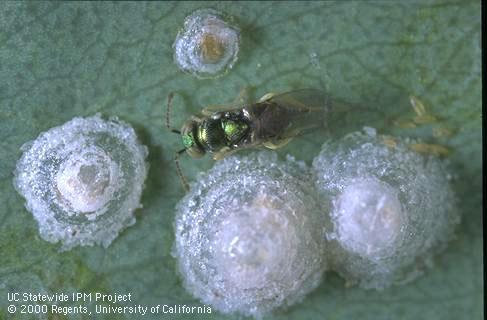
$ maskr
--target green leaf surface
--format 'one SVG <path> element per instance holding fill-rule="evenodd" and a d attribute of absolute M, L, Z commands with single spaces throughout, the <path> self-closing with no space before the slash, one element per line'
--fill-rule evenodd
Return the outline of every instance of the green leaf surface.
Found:
<path fill-rule="evenodd" d="M 78 314 L 58 315 L 24 315 L 7 313 L 7 292 L 61 293 L 70 292 L 132 293 L 132 302 L 118 305 L 200 305 L 182 286 L 172 255 L 174 207 L 183 194 L 172 159 L 175 151 L 181 148 L 181 138 L 165 130 L 165 106 L 168 93 L 175 92 L 172 121 L 177 126 L 204 106 L 232 101 L 243 87 L 250 87 L 255 99 L 266 93 L 309 87 L 324 87 L 331 96 L 381 111 L 392 118 L 413 116 L 408 97 L 413 95 L 421 99 L 427 108 L 440 119 L 440 125 L 455 131 L 452 137 L 432 138 L 431 127 L 407 129 L 364 115 L 363 120 L 385 133 L 421 137 L 427 141 L 447 145 L 452 151 L 450 156 L 462 217 L 457 236 L 445 252 L 434 258 L 434 267 L 412 283 L 380 291 L 345 288 L 343 279 L 329 272 L 321 286 L 297 305 L 268 317 L 274 319 L 483 319 L 481 179 L 481 96 L 480 1 L 284 2 L 206 2 L 119 3 L 5 2 L 0 5 L 0 212 L 0 319 L 161 319 L 161 315 L 97 315 L 93 317 Z M 144 207 L 137 212 L 137 223 L 124 231 L 108 248 L 86 247 L 60 253 L 57 246 L 39 239 L 36 222 L 24 206 L 24 199 L 12 188 L 13 171 L 23 143 L 36 137 L 41 132 L 79 116 L 88 116 L 97 112 L 106 117 L 117 116 L 134 126 L 142 142 L 149 147 L 150 170 L 142 200 Z M 221 78 L 201 80 L 180 71 L 173 61 L 172 44 L 186 16 L 196 9 L 208 7 L 233 15 L 241 30 L 241 50 L 235 67 Z M 308 162 L 318 153 L 324 138 L 319 135 L 301 137 L 301 143 L 292 143 L 282 150 Z M 189 179 L 212 166 L 212 160 L 182 158 L 182 167 Z M 236 319 L 214 312 L 209 315 L 174 314 L 170 318 Z M 344 125 L 343 131 L 358 129 Z"/>

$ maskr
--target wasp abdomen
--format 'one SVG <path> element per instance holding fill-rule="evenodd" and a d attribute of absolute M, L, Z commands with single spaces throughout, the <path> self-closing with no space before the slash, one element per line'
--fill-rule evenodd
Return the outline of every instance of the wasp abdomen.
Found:
<path fill-rule="evenodd" d="M 278 137 L 284 132 L 289 125 L 291 118 L 288 112 L 281 110 L 277 105 L 269 103 L 269 104 L 255 108 L 255 112 L 253 112 L 255 117 L 254 126 L 255 134 L 256 138 L 263 140 L 264 139 L 268 139 Z"/>

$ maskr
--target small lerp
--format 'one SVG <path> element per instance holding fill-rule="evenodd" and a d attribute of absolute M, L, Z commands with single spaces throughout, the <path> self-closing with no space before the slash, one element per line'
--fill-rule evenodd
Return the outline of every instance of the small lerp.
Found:
<path fill-rule="evenodd" d="M 200 78 L 215 78 L 224 74 L 228 69 L 232 68 L 238 57 L 240 38 L 239 29 L 226 21 L 221 13 L 212 9 L 200 9 L 186 17 L 183 30 L 179 32 L 173 45 L 174 49 L 174 59 L 177 65 L 184 71 L 189 72 Z"/>

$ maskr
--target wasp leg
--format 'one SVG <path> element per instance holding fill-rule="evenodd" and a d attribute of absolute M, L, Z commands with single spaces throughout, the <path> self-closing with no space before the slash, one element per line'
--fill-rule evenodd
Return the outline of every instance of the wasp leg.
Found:
<path fill-rule="evenodd" d="M 263 102 L 268 100 L 275 96 L 276 94 L 272 92 L 268 92 L 270 93 L 267 93 L 258 100 L 258 102 Z"/>
<path fill-rule="evenodd" d="M 236 106 L 232 105 L 210 105 L 212 106 L 208 106 L 202 109 L 201 113 L 205 116 L 210 116 L 216 113 L 221 112 L 232 110 L 236 109 Z"/>
<path fill-rule="evenodd" d="M 206 107 L 202 109 L 202 114 L 206 116 L 210 116 L 214 114 L 214 113 L 232 110 L 238 109 L 242 107 L 244 105 L 249 102 L 249 97 L 248 88 L 244 87 L 240 91 L 238 95 L 233 102 L 227 103 L 228 104 L 216 105 L 211 105 Z"/>
<path fill-rule="evenodd" d="M 243 87 L 237 96 L 234 101 L 234 104 L 239 105 L 244 105 L 249 103 L 250 101 L 249 91 L 249 87 Z"/>
<path fill-rule="evenodd" d="M 300 136 L 304 134 L 306 130 L 310 129 L 315 128 L 318 126 L 316 125 L 310 125 L 308 126 L 299 128 L 289 132 L 285 137 L 281 137 L 272 139 L 261 144 L 265 147 L 274 150 L 282 147 L 289 143 L 293 138 Z"/>
<path fill-rule="evenodd" d="M 236 149 L 231 149 L 227 147 L 223 148 L 217 152 L 213 155 L 213 159 L 217 161 L 222 159 L 236 152 L 238 150 Z"/>
<path fill-rule="evenodd" d="M 198 122 L 200 122 L 204 119 L 203 118 L 193 115 L 191 116 L 191 120 Z"/>
<path fill-rule="evenodd" d="M 300 108 L 300 111 L 308 112 L 311 111 L 322 111 L 322 108 L 317 108 L 319 107 L 312 108 L 308 107 L 304 104 L 296 99 L 288 98 L 289 101 L 288 102 Z M 260 103 L 263 102 L 270 100 L 275 96 L 278 94 L 271 92 L 269 92 L 260 98 L 258 102 Z"/>
<path fill-rule="evenodd" d="M 270 149 L 274 150 L 282 147 L 289 143 L 293 138 L 294 137 L 290 137 L 285 139 L 284 139 L 277 142 L 273 141 L 268 141 L 263 143 L 263 146 Z"/>

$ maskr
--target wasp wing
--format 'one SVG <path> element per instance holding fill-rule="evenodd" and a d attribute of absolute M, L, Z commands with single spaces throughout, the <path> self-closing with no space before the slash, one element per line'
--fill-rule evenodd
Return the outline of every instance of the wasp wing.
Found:
<path fill-rule="evenodd" d="M 321 90 L 315 89 L 301 89 L 274 95 L 267 99 L 267 101 L 273 101 L 282 106 L 287 108 L 294 109 L 298 111 L 322 111 L 326 109 L 329 99 L 325 92 Z"/>
<path fill-rule="evenodd" d="M 304 133 L 310 129 L 322 127 L 325 125 L 325 117 L 329 104 L 327 96 L 323 91 L 314 89 L 302 89 L 271 96 L 249 108 L 255 120 L 254 133 L 254 141 L 258 143 L 264 143 L 272 148 L 277 148 L 287 143 L 291 139 L 296 136 Z"/>
<path fill-rule="evenodd" d="M 388 117 L 383 110 L 365 107 L 360 105 L 352 104 L 337 99 L 333 99 L 323 91 L 315 89 L 301 89 L 273 96 L 264 101 L 276 105 L 282 116 L 276 116 L 276 121 L 280 121 L 284 125 L 283 130 L 277 140 L 286 139 L 304 133 L 309 129 L 316 128 L 322 128 L 327 135 L 339 135 L 355 130 L 359 130 L 365 125 L 372 125 L 379 126 L 388 123 Z"/>
<path fill-rule="evenodd" d="M 239 93 L 237 97 L 235 98 L 233 102 L 226 103 L 222 105 L 211 105 L 204 108 L 202 110 L 203 115 L 210 116 L 215 113 L 221 112 L 234 111 L 241 109 L 243 105 L 248 104 L 249 100 L 248 88 L 243 88 Z"/>
<path fill-rule="evenodd" d="M 211 105 L 206 107 L 201 110 L 202 114 L 206 116 L 210 116 L 216 113 L 230 111 L 234 111 L 242 108 L 242 105 L 234 104 L 228 104 L 226 105 Z"/>

